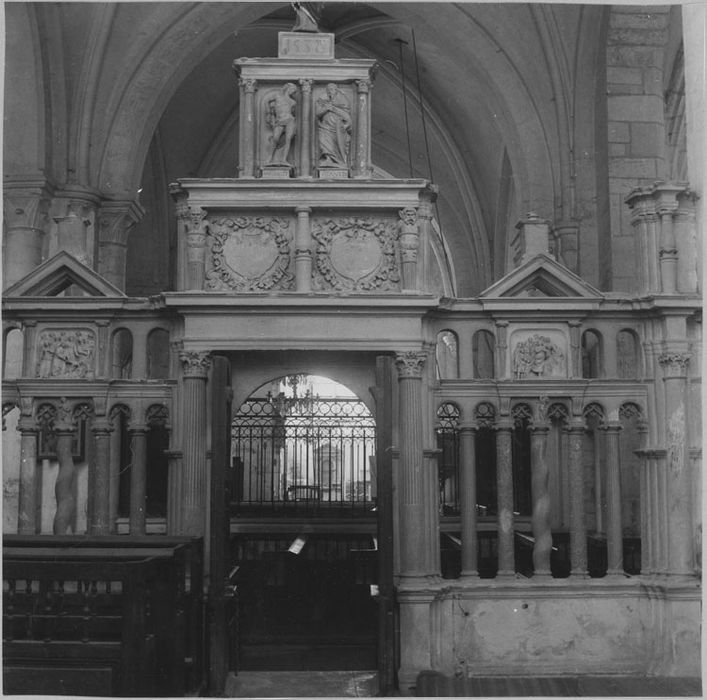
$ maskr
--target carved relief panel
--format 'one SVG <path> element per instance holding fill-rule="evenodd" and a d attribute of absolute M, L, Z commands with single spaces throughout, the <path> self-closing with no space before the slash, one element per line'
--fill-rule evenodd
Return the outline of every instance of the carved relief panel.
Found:
<path fill-rule="evenodd" d="M 400 290 L 400 264 L 396 245 L 398 226 L 395 219 L 366 216 L 344 216 L 333 218 L 313 218 L 312 223 L 312 236 L 315 242 L 313 274 L 313 287 L 318 290 L 332 290 L 348 292 L 375 292 L 396 291 Z"/>
<path fill-rule="evenodd" d="M 565 334 L 561 329 L 538 328 L 525 328 L 511 331 L 511 340 L 509 344 L 511 374 L 511 378 L 520 380 L 529 379 L 568 378 L 568 342 Z"/>
<path fill-rule="evenodd" d="M 242 292 L 292 289 L 294 276 L 291 267 L 291 250 L 294 218 L 283 217 L 243 216 L 239 215 L 209 218 L 207 242 L 206 281 L 205 286 L 209 290 Z"/>
<path fill-rule="evenodd" d="M 93 379 L 95 374 L 95 360 L 96 338 L 94 331 L 89 329 L 78 329 L 54 328 L 42 330 L 38 335 L 36 347 L 36 377 L 41 378 L 78 379 Z"/>

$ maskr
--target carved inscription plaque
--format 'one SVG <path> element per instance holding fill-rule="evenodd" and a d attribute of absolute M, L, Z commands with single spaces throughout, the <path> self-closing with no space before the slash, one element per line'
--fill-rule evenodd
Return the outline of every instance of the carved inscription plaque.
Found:
<path fill-rule="evenodd" d="M 206 275 L 206 285 L 208 289 L 239 291 L 263 291 L 271 289 L 288 289 L 292 286 L 293 276 L 290 270 L 290 253 L 291 237 L 289 220 L 276 217 L 240 216 L 217 218 L 209 221 L 210 268 Z"/>
<path fill-rule="evenodd" d="M 36 375 L 40 378 L 64 378 L 68 379 L 81 378 L 93 378 L 95 370 L 95 335 L 93 331 L 81 329 L 45 329 L 39 335 L 37 341 L 37 354 Z"/>
<path fill-rule="evenodd" d="M 314 278 L 314 288 L 321 290 L 332 289 L 342 291 L 357 292 L 368 291 L 373 292 L 399 290 L 400 274 L 396 251 L 397 227 L 395 221 L 375 219 L 371 217 L 342 217 L 335 219 L 322 219 L 313 221 L 312 236 L 316 242 Z"/>

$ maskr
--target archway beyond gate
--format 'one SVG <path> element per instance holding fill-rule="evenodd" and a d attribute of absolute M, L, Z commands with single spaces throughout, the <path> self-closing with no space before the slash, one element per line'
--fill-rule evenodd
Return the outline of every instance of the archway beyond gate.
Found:
<path fill-rule="evenodd" d="M 232 483 L 230 557 L 239 592 L 239 667 L 243 670 L 284 670 L 373 669 L 377 667 L 377 611 L 378 557 L 376 447 L 376 422 L 365 404 L 341 384 L 315 375 L 293 374 L 270 381 L 254 392 L 236 411 L 231 426 Z"/>

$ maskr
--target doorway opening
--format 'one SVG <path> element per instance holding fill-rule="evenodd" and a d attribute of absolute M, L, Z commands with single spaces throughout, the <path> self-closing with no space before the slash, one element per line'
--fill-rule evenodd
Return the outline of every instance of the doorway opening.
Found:
<path fill-rule="evenodd" d="M 239 593 L 239 669 L 244 670 L 341 670 L 374 669 L 377 665 L 377 604 L 374 596 L 378 580 L 376 455 L 376 423 L 367 405 L 343 385 L 319 375 L 295 374 L 277 378 L 260 387 L 237 409 L 231 425 L 232 484 L 231 523 L 231 558 Z"/>

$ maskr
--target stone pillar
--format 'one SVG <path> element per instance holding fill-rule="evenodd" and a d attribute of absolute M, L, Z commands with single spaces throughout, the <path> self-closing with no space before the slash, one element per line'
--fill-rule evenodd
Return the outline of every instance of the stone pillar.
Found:
<path fill-rule="evenodd" d="M 300 137 L 300 162 L 299 173 L 300 177 L 312 178 L 311 154 L 312 152 L 311 139 L 311 135 L 312 79 L 300 79 L 299 82 L 301 90 L 301 118 L 299 131 Z"/>
<path fill-rule="evenodd" d="M 607 421 L 603 427 L 605 432 L 606 458 L 606 486 L 607 520 L 606 524 L 607 538 L 607 549 L 608 575 L 623 575 L 623 547 L 620 466 L 620 435 L 622 427 L 619 421 Z"/>
<path fill-rule="evenodd" d="M 17 427 L 20 434 L 20 473 L 18 519 L 18 534 L 36 534 L 37 526 L 37 439 L 38 427 L 32 415 L 21 415 Z"/>
<path fill-rule="evenodd" d="M 418 230 L 420 239 L 418 246 L 418 289 L 422 292 L 428 292 L 432 266 L 436 266 L 436 261 L 431 259 L 431 251 L 430 240 L 435 234 L 432 226 L 434 207 L 438 191 L 435 185 L 429 185 L 419 193 L 419 205 L 417 211 Z"/>
<path fill-rule="evenodd" d="M 424 566 L 428 576 L 441 576 L 440 532 L 439 523 L 440 506 L 439 457 L 441 450 L 437 449 L 424 449 L 423 454 L 423 468 L 426 479 L 423 485 L 423 494 L 434 494 L 436 498 L 425 498 L 425 512 L 426 516 L 424 525 L 428 545 L 427 556 Z"/>
<path fill-rule="evenodd" d="M 698 200 L 697 194 L 689 189 L 685 190 L 677 195 L 678 207 L 673 218 L 674 232 L 677 248 L 680 252 L 677 263 L 677 287 L 679 292 L 689 294 L 698 292 L 701 286 L 700 274 L 701 264 L 699 258 L 700 252 L 700 242 L 697 229 L 695 205 Z"/>
<path fill-rule="evenodd" d="M 61 398 L 57 419 L 54 428 L 57 438 L 57 445 L 56 449 L 59 468 L 55 485 L 55 494 L 57 505 L 53 526 L 53 534 L 58 535 L 67 534 L 69 527 L 73 528 L 73 522 L 76 506 L 74 494 L 74 487 L 75 467 L 72 452 L 72 446 L 75 428 L 70 405 L 66 398 Z"/>
<path fill-rule="evenodd" d="M 205 271 L 207 214 L 206 210 L 200 207 L 194 207 L 190 205 L 181 210 L 185 226 L 186 258 L 185 291 L 203 291 L 205 275 Z"/>
<path fill-rule="evenodd" d="M 498 577 L 515 577 L 514 538 L 513 491 L 512 452 L 512 437 L 513 423 L 509 415 L 502 415 L 496 423 L 497 483 L 497 504 L 498 564 Z"/>
<path fill-rule="evenodd" d="M 146 531 L 146 472 L 147 442 L 146 442 L 148 427 L 141 423 L 131 423 L 128 429 L 131 440 L 131 449 L 132 457 L 130 475 L 130 504 L 129 525 L 130 535 L 144 535 Z"/>
<path fill-rule="evenodd" d="M 584 487 L 582 454 L 583 450 L 583 437 L 585 430 L 585 424 L 581 416 L 574 416 L 568 426 L 569 440 L 569 457 L 568 461 L 570 504 L 570 548 L 571 576 L 586 577 L 588 568 L 587 537 L 584 507 Z"/>
<path fill-rule="evenodd" d="M 206 445 L 207 418 L 206 413 L 206 384 L 211 354 L 184 350 L 180 354 L 184 374 L 183 383 L 183 426 L 181 439 L 183 452 L 182 477 L 181 487 L 182 499 L 181 507 L 182 515 L 181 534 L 200 536 L 204 534 L 206 519 L 206 480 L 207 476 Z"/>
<path fill-rule="evenodd" d="M 44 184 L 39 184 L 35 187 L 15 187 L 10 183 L 6 183 L 3 198 L 4 226 L 3 274 L 2 281 L 4 290 L 21 279 L 42 263 L 44 252 L 44 238 L 49 225 L 48 210 L 50 204 L 49 193 Z"/>
<path fill-rule="evenodd" d="M 498 320 L 495 322 L 496 328 L 496 346 L 494 355 L 495 369 L 495 375 L 496 379 L 507 379 L 507 373 L 506 361 L 507 353 L 507 330 L 510 323 L 506 320 Z"/>
<path fill-rule="evenodd" d="M 400 221 L 400 229 L 399 244 L 401 253 L 402 267 L 402 291 L 416 291 L 418 286 L 417 271 L 417 265 L 419 246 L 419 234 L 417 210 L 411 207 L 399 211 Z"/>
<path fill-rule="evenodd" d="M 667 352 L 660 356 L 659 361 L 664 374 L 664 379 L 667 432 L 666 438 L 668 517 L 668 573 L 672 575 L 691 575 L 694 571 L 694 564 L 691 499 L 691 481 L 687 451 L 686 393 L 687 389 L 687 367 L 690 360 L 690 354 L 678 352 Z"/>
<path fill-rule="evenodd" d="M 550 226 L 548 221 L 541 219 L 535 212 L 529 212 L 515 225 L 518 232 L 511 243 L 513 254 L 513 263 L 517 267 L 541 253 L 549 255 Z"/>
<path fill-rule="evenodd" d="M 257 81 L 253 79 L 240 79 L 239 83 L 241 90 L 241 98 L 240 147 L 239 151 L 240 163 L 240 177 L 251 178 L 255 177 L 255 166 L 254 155 L 256 139 L 256 129 L 254 107 L 254 95 L 257 85 Z"/>
<path fill-rule="evenodd" d="M 678 253 L 673 224 L 673 212 L 678 208 L 674 193 L 666 192 L 661 193 L 658 210 L 661 221 L 660 249 L 659 253 L 661 278 L 661 292 L 668 294 L 674 294 L 677 290 L 677 273 Z"/>
<path fill-rule="evenodd" d="M 579 224 L 576 222 L 565 222 L 556 223 L 552 230 L 559 243 L 559 255 L 556 255 L 568 269 L 575 273 L 578 273 L 579 267 Z"/>
<path fill-rule="evenodd" d="M 546 421 L 545 414 L 546 401 L 541 400 L 536 407 L 536 415 L 531 428 L 531 462 L 532 530 L 534 538 L 533 554 L 534 576 L 551 576 L 550 560 L 552 548 L 552 537 L 550 519 L 549 466 L 547 460 L 547 437 L 549 430 L 549 425 Z"/>
<path fill-rule="evenodd" d="M 428 549 L 426 541 L 428 534 L 424 531 L 425 515 L 425 504 L 423 464 L 421 379 L 427 353 L 410 351 L 396 355 L 396 365 L 399 377 L 400 437 L 401 446 L 400 455 L 400 574 L 404 577 L 420 577 L 428 573 L 425 569 L 425 553 Z"/>
<path fill-rule="evenodd" d="M 636 246 L 637 260 L 636 271 L 638 275 L 638 290 L 644 292 L 657 292 L 660 288 L 658 277 L 657 251 L 658 247 L 657 238 L 658 218 L 654 210 L 652 194 L 649 189 L 635 188 L 625 200 L 631 211 L 631 223 L 634 229 L 634 238 Z"/>
<path fill-rule="evenodd" d="M 295 207 L 297 215 L 296 242 L 295 243 L 295 269 L 296 291 L 306 293 L 311 292 L 312 260 L 312 241 L 310 225 L 310 219 L 311 207 Z"/>
<path fill-rule="evenodd" d="M 372 169 L 370 163 L 370 109 L 369 92 L 372 85 L 371 80 L 357 80 L 357 121 L 354 162 L 353 165 L 353 176 L 357 178 L 368 178 L 372 176 Z"/>
<path fill-rule="evenodd" d="M 167 507 L 167 535 L 177 535 L 181 530 L 181 518 L 180 520 L 182 497 L 181 486 L 183 481 L 182 472 L 183 465 L 182 452 L 178 450 L 171 450 L 167 452 L 168 460 L 168 484 Z"/>
<path fill-rule="evenodd" d="M 134 201 L 104 201 L 101 205 L 99 217 L 98 236 L 98 272 L 121 291 L 125 291 L 125 286 L 127 245 L 129 236 L 135 225 L 144 215 L 144 209 Z"/>
<path fill-rule="evenodd" d="M 92 426 L 92 431 L 94 435 L 94 478 L 89 496 L 93 498 L 93 522 L 89 524 L 89 533 L 95 535 L 109 535 L 111 526 L 110 515 L 110 453 L 112 425 L 108 417 L 102 416 L 94 418 Z"/>
<path fill-rule="evenodd" d="M 141 325 L 136 325 L 130 329 L 131 331 L 133 344 L 132 349 L 132 365 L 131 378 L 134 380 L 142 380 L 147 379 L 147 335 L 146 328 Z"/>
<path fill-rule="evenodd" d="M 88 227 L 91 221 L 83 215 L 82 206 L 75 202 L 70 202 L 65 216 L 53 218 L 57 225 L 57 241 L 59 249 L 68 253 L 87 266 L 93 268 L 93 261 L 90 252 L 92 248 L 88 244 Z"/>
<path fill-rule="evenodd" d="M 460 488 L 461 522 L 461 578 L 478 578 L 478 540 L 476 503 L 477 499 L 476 490 L 476 464 L 475 449 L 476 425 L 467 424 L 460 427 L 460 472 L 459 476 Z"/>

